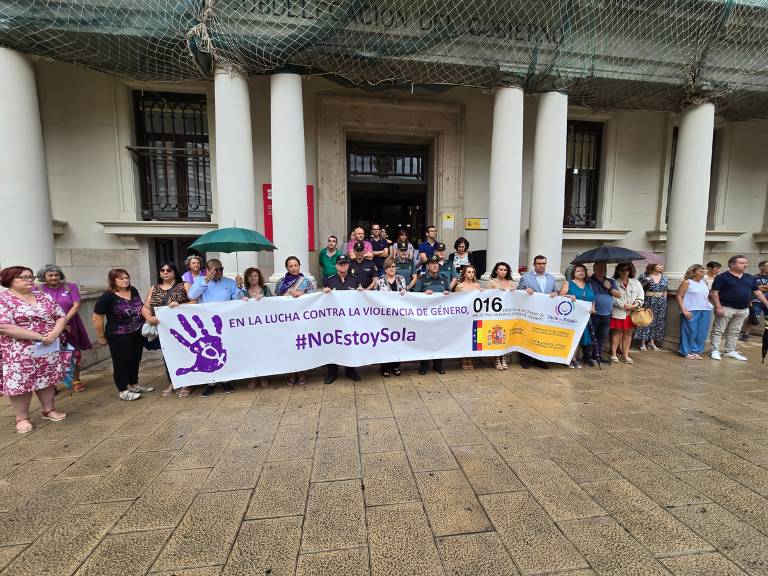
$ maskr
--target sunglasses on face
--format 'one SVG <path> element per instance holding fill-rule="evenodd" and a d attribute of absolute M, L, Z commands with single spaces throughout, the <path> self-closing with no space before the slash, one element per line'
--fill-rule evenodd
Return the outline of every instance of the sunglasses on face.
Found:
<path fill-rule="evenodd" d="M 222 267 L 217 267 L 212 269 L 215 271 L 220 272 L 224 270 L 224 268 Z"/>
<path fill-rule="evenodd" d="M 168 268 L 164 268 L 159 271 L 162 273 L 172 273 L 173 271 L 173 270 Z"/>

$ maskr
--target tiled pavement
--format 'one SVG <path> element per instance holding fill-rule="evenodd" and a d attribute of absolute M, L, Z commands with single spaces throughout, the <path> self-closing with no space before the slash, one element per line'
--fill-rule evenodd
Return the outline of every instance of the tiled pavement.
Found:
<path fill-rule="evenodd" d="M 70 413 L 65 423 L 43 423 L 35 413 L 36 431 L 24 437 L 13 433 L 13 418 L 6 403 L 0 410 L 0 567 L 2 575 L 173 575 L 505 576 L 521 574 L 596 575 L 768 575 L 768 368 L 759 365 L 757 344 L 749 344 L 750 363 L 681 360 L 669 352 L 635 354 L 636 364 L 593 369 L 510 370 L 501 374 L 488 366 L 468 373 L 450 364 L 449 374 L 420 377 L 411 364 L 400 378 L 382 379 L 372 367 L 359 385 L 343 379 L 324 387 L 317 371 L 305 387 L 288 387 L 275 377 L 271 387 L 209 397 L 160 398 L 164 377 L 157 355 L 143 363 L 143 382 L 159 389 L 134 403 L 118 401 L 106 366 L 86 373 L 87 393 L 60 398 L 59 407 Z"/>

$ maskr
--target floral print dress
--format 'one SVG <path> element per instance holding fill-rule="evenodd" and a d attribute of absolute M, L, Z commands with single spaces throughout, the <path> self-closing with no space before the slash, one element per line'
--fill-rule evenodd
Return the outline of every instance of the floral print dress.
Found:
<path fill-rule="evenodd" d="M 662 274 L 658 283 L 654 281 L 652 276 L 643 273 L 638 279 L 646 292 L 645 303 L 645 307 L 650 308 L 653 313 L 653 320 L 651 324 L 645 327 L 639 328 L 635 328 L 633 336 L 634 340 L 643 341 L 654 340 L 655 344 L 659 344 L 664 340 L 666 329 L 667 303 L 667 296 L 649 296 L 647 292 L 657 293 L 666 292 L 668 288 L 668 279 L 666 275 Z"/>
<path fill-rule="evenodd" d="M 0 336 L 0 357 L 2 357 L 2 373 L 0 377 L 0 393 L 7 396 L 15 396 L 57 385 L 63 381 L 71 359 L 71 352 L 57 352 L 37 357 L 33 355 L 35 341 L 17 339 L 7 336 Z M 0 324 L 11 325 L 44 334 L 52 330 L 57 320 L 66 316 L 60 306 L 48 295 L 40 292 L 34 292 L 36 303 L 30 304 L 8 291 L 0 293 Z"/>

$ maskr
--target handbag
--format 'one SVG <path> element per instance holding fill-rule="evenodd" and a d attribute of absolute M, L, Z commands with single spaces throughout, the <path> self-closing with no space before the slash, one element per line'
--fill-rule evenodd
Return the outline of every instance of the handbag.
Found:
<path fill-rule="evenodd" d="M 153 325 L 147 322 L 145 322 L 142 327 L 141 333 L 144 338 L 151 342 L 159 337 L 159 333 L 157 325 Z"/>
<path fill-rule="evenodd" d="M 638 327 L 645 327 L 649 325 L 653 322 L 654 317 L 653 312 L 650 308 L 640 308 L 635 310 L 630 313 L 630 317 L 634 325 Z"/>

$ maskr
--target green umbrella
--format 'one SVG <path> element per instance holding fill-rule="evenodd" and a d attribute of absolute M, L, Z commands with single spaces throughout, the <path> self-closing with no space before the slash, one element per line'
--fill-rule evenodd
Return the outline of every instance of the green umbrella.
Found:
<path fill-rule="evenodd" d="M 244 228 L 234 227 L 228 227 L 211 231 L 205 234 L 193 243 L 190 247 L 202 252 L 221 252 L 228 253 L 246 251 L 271 251 L 277 248 L 264 236 L 256 231 Z"/>

